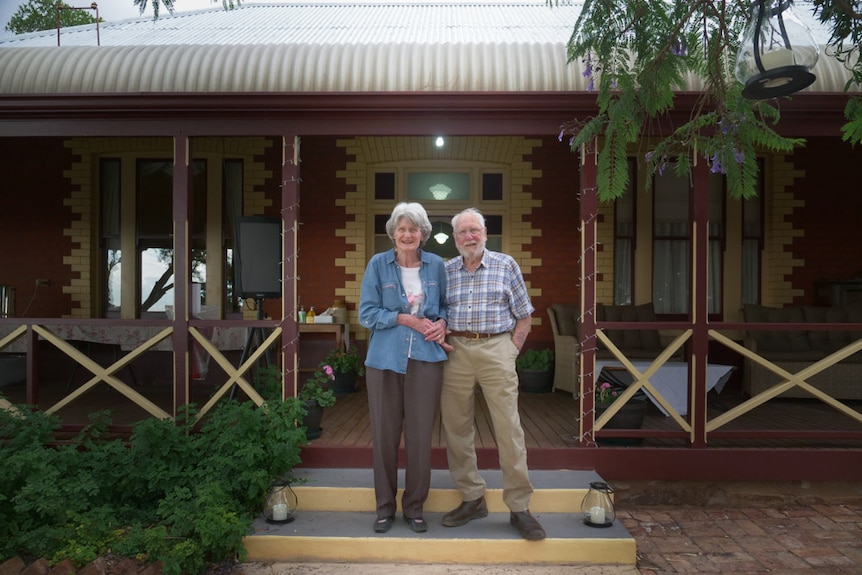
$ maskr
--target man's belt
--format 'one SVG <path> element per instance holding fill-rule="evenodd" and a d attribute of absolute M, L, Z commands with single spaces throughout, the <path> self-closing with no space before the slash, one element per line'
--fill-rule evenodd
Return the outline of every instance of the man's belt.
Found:
<path fill-rule="evenodd" d="M 493 334 L 472 332 L 470 331 L 450 331 L 448 335 L 470 339 L 487 339 L 503 334 L 501 333 Z"/>

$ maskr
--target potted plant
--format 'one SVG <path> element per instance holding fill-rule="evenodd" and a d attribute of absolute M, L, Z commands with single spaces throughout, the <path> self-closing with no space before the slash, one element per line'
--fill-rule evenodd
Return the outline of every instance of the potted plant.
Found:
<path fill-rule="evenodd" d="M 323 431 L 321 425 L 324 408 L 333 406 L 337 400 L 335 394 L 329 386 L 334 379 L 334 371 L 330 365 L 322 364 L 299 390 L 298 398 L 303 401 L 306 413 L 302 423 L 306 428 L 306 438 L 311 439 L 319 437 Z"/>
<path fill-rule="evenodd" d="M 543 393 L 550 392 L 553 387 L 554 363 L 554 351 L 547 348 L 542 349 L 529 349 L 516 359 L 516 369 L 519 375 L 520 389 L 525 392 L 534 393 Z"/>
<path fill-rule="evenodd" d="M 356 392 L 356 382 L 358 377 L 362 377 L 365 373 L 364 364 L 364 360 L 359 354 L 355 346 L 346 350 L 339 348 L 331 350 L 324 358 L 319 365 L 320 367 L 329 366 L 333 372 L 333 377 L 328 386 L 337 394 Z"/>

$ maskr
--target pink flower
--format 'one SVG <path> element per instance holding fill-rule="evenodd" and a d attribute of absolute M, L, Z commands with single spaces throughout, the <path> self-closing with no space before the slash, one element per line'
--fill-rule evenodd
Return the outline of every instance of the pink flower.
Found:
<path fill-rule="evenodd" d="M 327 365 L 326 364 L 323 368 L 324 371 L 329 378 L 334 380 L 335 378 L 333 370 L 331 366 Z"/>

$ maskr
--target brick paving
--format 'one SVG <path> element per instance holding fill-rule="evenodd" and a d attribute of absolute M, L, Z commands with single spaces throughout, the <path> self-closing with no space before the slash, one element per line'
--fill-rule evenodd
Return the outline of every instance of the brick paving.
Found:
<path fill-rule="evenodd" d="M 739 575 L 767 573 L 771 575 L 862 575 L 862 499 L 858 494 L 860 485 L 837 486 L 828 493 L 799 495 L 798 490 L 779 490 L 760 502 L 758 491 L 745 496 L 725 497 L 720 504 L 654 504 L 618 503 L 617 517 L 636 539 L 638 556 L 637 567 L 640 575 L 659 575 L 685 573 Z"/>

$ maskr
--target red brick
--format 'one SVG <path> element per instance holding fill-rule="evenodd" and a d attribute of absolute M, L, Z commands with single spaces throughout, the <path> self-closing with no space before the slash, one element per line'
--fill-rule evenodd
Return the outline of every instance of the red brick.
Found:
<path fill-rule="evenodd" d="M 111 568 L 110 575 L 137 575 L 139 565 L 136 561 L 128 558 L 124 558 Z"/>
<path fill-rule="evenodd" d="M 0 564 L 0 575 L 18 575 L 25 567 L 25 563 L 21 558 L 16 556 L 11 558 Z"/>
<path fill-rule="evenodd" d="M 44 558 L 40 558 L 28 566 L 22 571 L 21 575 L 46 575 L 50 570 L 50 565 L 48 561 Z"/>
<path fill-rule="evenodd" d="M 67 559 L 53 566 L 53 568 L 49 571 L 49 575 L 73 575 L 76 573 L 76 569 L 74 565 L 70 559 Z"/>
<path fill-rule="evenodd" d="M 79 571 L 77 575 L 107 575 L 109 568 L 107 562 L 103 557 L 99 557 Z"/>

